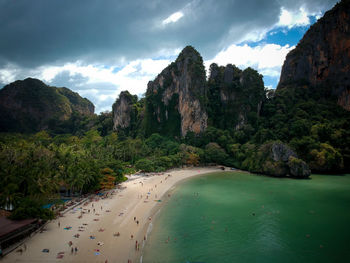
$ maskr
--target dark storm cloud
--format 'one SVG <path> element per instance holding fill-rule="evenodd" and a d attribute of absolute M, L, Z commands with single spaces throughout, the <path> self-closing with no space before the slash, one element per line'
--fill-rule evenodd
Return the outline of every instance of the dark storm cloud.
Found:
<path fill-rule="evenodd" d="M 88 63 L 112 64 L 122 59 L 128 61 L 138 58 L 160 56 L 159 50 L 181 48 L 189 44 L 193 45 L 207 58 L 213 56 L 227 44 L 238 42 L 247 34 L 252 31 L 258 31 L 272 26 L 278 21 L 281 5 L 292 10 L 297 10 L 303 5 L 307 11 L 314 12 L 331 8 L 336 1 L 330 0 L 289 1 L 285 0 L 246 0 L 242 1 L 226 0 L 179 0 L 175 1 L 155 0 L 44 0 L 0 0 L 0 68 L 7 64 L 16 64 L 21 67 L 35 67 L 46 64 L 60 64 L 70 61 L 81 60 Z M 162 21 L 176 11 L 182 11 L 184 15 L 178 22 L 162 25 Z"/>

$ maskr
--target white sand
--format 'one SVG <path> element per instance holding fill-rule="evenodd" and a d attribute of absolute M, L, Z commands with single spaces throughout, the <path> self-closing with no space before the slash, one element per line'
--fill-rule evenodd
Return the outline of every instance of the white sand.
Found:
<path fill-rule="evenodd" d="M 133 176 L 132 179 L 122 184 L 125 189 L 107 199 L 103 199 L 92 203 L 86 206 L 78 206 L 74 214 L 72 210 L 59 219 L 51 221 L 46 227 L 47 231 L 35 235 L 26 242 L 27 250 L 21 254 L 18 252 L 13 252 L 4 257 L 0 262 L 105 262 L 128 263 L 129 258 L 134 263 L 139 261 L 141 255 L 143 244 L 143 240 L 150 222 L 149 218 L 158 210 L 162 203 L 153 200 L 164 198 L 163 197 L 177 182 L 195 175 L 221 171 L 216 167 L 202 168 L 181 169 L 171 170 L 163 174 L 149 177 Z M 68 246 L 69 241 L 73 241 L 73 247 L 78 247 L 78 252 L 71 254 L 71 247 Z M 80 208 L 90 209 L 90 213 L 85 213 L 79 220 Z M 135 250 L 135 244 L 136 240 L 141 243 L 139 251 Z M 64 252 L 64 257 L 60 259 L 56 259 L 59 252 Z M 84 231 L 78 231 L 79 227 L 84 225 L 82 224 L 87 224 Z M 44 248 L 49 249 L 49 253 L 42 252 Z M 112 234 L 119 232 L 121 236 L 117 237 Z M 96 211 L 97 216 L 93 212 L 92 204 L 93 204 Z M 71 226 L 71 230 L 63 230 L 67 226 Z M 79 238 L 72 237 L 76 234 L 80 234 Z M 139 226 L 134 220 L 134 216 L 139 222 Z M 95 239 L 90 239 L 90 235 L 95 236 Z M 148 200 L 146 197 L 151 189 Z M 60 221 L 60 227 L 58 227 L 58 221 Z M 105 229 L 101 233 L 99 229 Z M 100 219 L 95 222 L 94 219 Z M 95 255 L 98 251 L 99 255 Z"/>

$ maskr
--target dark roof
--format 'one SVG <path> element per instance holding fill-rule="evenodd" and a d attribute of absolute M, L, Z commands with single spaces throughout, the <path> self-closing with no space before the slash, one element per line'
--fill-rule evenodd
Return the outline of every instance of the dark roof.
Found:
<path fill-rule="evenodd" d="M 12 232 L 13 231 L 17 230 L 34 222 L 38 220 L 37 219 L 33 219 L 15 220 L 11 220 L 5 217 L 0 217 L 0 238 Z"/>

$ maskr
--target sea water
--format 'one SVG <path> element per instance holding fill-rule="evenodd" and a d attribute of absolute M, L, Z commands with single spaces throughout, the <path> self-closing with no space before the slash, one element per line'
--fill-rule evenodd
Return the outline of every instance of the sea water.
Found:
<path fill-rule="evenodd" d="M 195 262 L 199 263 L 238 262 L 350 262 L 350 175 L 338 176 L 312 175 L 310 179 L 300 180 L 284 178 L 274 178 L 237 172 L 226 172 L 192 178 L 182 183 L 174 189 L 153 223 L 153 228 L 144 247 L 142 259 L 143 263 L 159 262 L 166 263 Z"/>

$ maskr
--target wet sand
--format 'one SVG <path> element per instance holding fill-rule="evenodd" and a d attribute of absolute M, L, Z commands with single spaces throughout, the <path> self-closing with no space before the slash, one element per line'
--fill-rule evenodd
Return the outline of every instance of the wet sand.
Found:
<path fill-rule="evenodd" d="M 127 263 L 130 259 L 132 263 L 139 262 L 148 226 L 152 221 L 153 216 L 163 203 L 156 201 L 169 198 L 167 193 L 176 183 L 192 176 L 219 171 L 218 167 L 195 168 L 170 170 L 161 175 L 145 176 L 131 176 L 129 180 L 120 185 L 126 188 L 111 195 L 107 198 L 92 202 L 86 205 L 81 205 L 68 212 L 64 216 L 52 221 L 45 227 L 46 231 L 36 234 L 25 242 L 27 249 L 21 254 L 15 251 L 5 256 L 0 262 L 106 262 Z M 139 250 L 136 249 L 136 240 L 139 245 Z M 79 250 L 71 252 L 72 247 Z M 50 252 L 41 252 L 46 248 Z M 80 219 L 81 211 L 85 211 Z M 67 231 L 64 227 L 71 227 Z M 74 237 L 77 233 L 80 237 Z M 72 246 L 68 245 L 71 240 Z M 119 231 L 120 235 L 116 235 Z"/>

